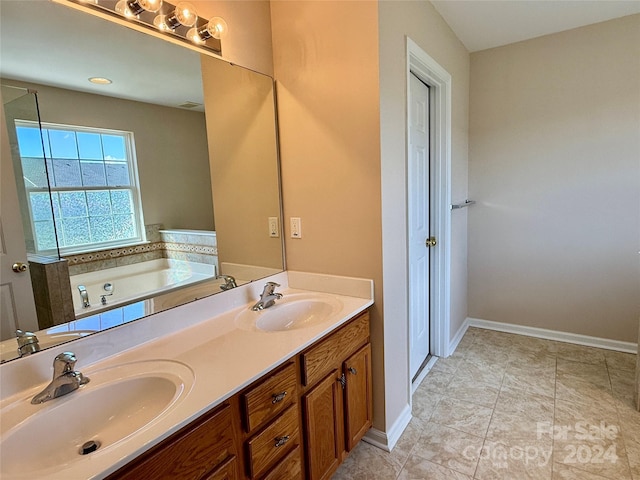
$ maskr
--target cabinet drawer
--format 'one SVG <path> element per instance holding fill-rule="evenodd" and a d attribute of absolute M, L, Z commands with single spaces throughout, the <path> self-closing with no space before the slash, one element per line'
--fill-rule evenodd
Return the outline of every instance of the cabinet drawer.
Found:
<path fill-rule="evenodd" d="M 303 377 L 302 381 L 305 386 L 311 385 L 325 377 L 330 371 L 336 368 L 341 362 L 345 358 L 357 350 L 368 341 L 369 335 L 369 313 L 367 311 L 348 324 L 337 331 L 301 355 Z"/>
<path fill-rule="evenodd" d="M 268 473 L 261 480 L 300 480 L 302 475 L 300 446 L 297 446 Z"/>
<path fill-rule="evenodd" d="M 219 465 L 229 457 L 235 454 L 231 407 L 226 405 L 209 414 L 205 414 L 204 419 L 196 420 L 197 426 L 190 425 L 179 431 L 162 442 L 148 452 L 108 477 L 109 480 L 118 479 L 125 479 L 138 480 L 144 478 L 158 480 L 199 479 Z"/>
<path fill-rule="evenodd" d="M 262 474 L 289 450 L 291 446 L 299 444 L 298 408 L 297 404 L 293 404 L 282 414 L 272 422 L 262 431 L 250 439 L 247 443 L 249 470 L 251 478 L 255 478 Z"/>
<path fill-rule="evenodd" d="M 269 377 L 256 386 L 252 388 L 241 396 L 244 413 L 244 423 L 246 431 L 249 432 L 259 427 L 264 422 L 272 418 L 284 410 L 292 403 L 296 401 L 297 393 L 297 383 L 295 367 L 295 363 L 291 363 L 283 369 Z"/>

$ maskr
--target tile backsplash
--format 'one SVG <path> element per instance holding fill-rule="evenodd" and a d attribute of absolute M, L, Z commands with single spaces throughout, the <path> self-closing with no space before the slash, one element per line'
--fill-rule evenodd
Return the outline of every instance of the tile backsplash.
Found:
<path fill-rule="evenodd" d="M 161 224 L 145 225 L 147 243 L 126 247 L 115 248 L 65 256 L 68 263 L 70 275 L 85 273 L 126 265 L 164 258 L 217 265 L 217 245 L 215 232 L 209 231 L 187 230 L 164 230 Z"/>

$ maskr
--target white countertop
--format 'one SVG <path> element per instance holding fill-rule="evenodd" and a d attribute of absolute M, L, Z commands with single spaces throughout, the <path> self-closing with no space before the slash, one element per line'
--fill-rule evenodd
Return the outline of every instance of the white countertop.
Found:
<path fill-rule="evenodd" d="M 29 399 L 50 381 L 52 359 L 63 351 L 73 351 L 79 360 L 75 368 L 91 378 L 92 371 L 131 362 L 150 360 L 170 360 L 186 364 L 193 372 L 195 379 L 191 390 L 175 408 L 131 437 L 77 459 L 71 464 L 37 472 L 38 479 L 103 478 L 236 393 L 373 304 L 373 285 L 371 280 L 291 272 L 285 272 L 240 287 L 222 295 L 216 295 L 173 309 L 21 359 L 0 366 L 1 406 L 12 403 L 20 398 Z M 255 302 L 266 281 L 275 281 L 282 286 L 276 290 L 287 296 L 307 292 L 323 292 L 340 301 L 342 307 L 325 321 L 308 327 L 277 332 L 265 332 L 239 327 L 235 317 Z M 50 408 L 66 397 L 61 397 L 33 408 Z M 33 471 L 24 476 L 9 476 L 0 470 L 3 479 L 33 477 Z M 51 438 L 37 441 L 54 441 L 56 432 L 51 432 Z"/>

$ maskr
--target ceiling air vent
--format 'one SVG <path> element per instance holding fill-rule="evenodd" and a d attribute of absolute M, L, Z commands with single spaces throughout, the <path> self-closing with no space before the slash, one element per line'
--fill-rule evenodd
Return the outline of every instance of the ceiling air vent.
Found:
<path fill-rule="evenodd" d="M 202 106 L 202 104 L 194 102 L 188 101 L 184 103 L 179 105 L 179 107 L 184 108 L 191 109 Z"/>

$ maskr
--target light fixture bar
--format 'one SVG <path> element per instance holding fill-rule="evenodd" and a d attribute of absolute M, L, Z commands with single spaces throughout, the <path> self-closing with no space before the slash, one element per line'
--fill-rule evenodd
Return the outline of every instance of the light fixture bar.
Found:
<path fill-rule="evenodd" d="M 209 20 L 199 17 L 193 6 L 187 2 L 179 1 L 175 4 L 170 3 L 165 0 L 63 0 L 66 2 L 76 4 L 88 9 L 98 11 L 120 19 L 125 20 L 182 41 L 191 45 L 211 51 L 218 55 L 222 55 L 221 42 L 219 36 L 209 35 L 198 35 L 194 37 L 193 30 L 197 32 L 206 31 L 209 24 Z M 223 27 L 226 29 L 226 22 Z"/>

